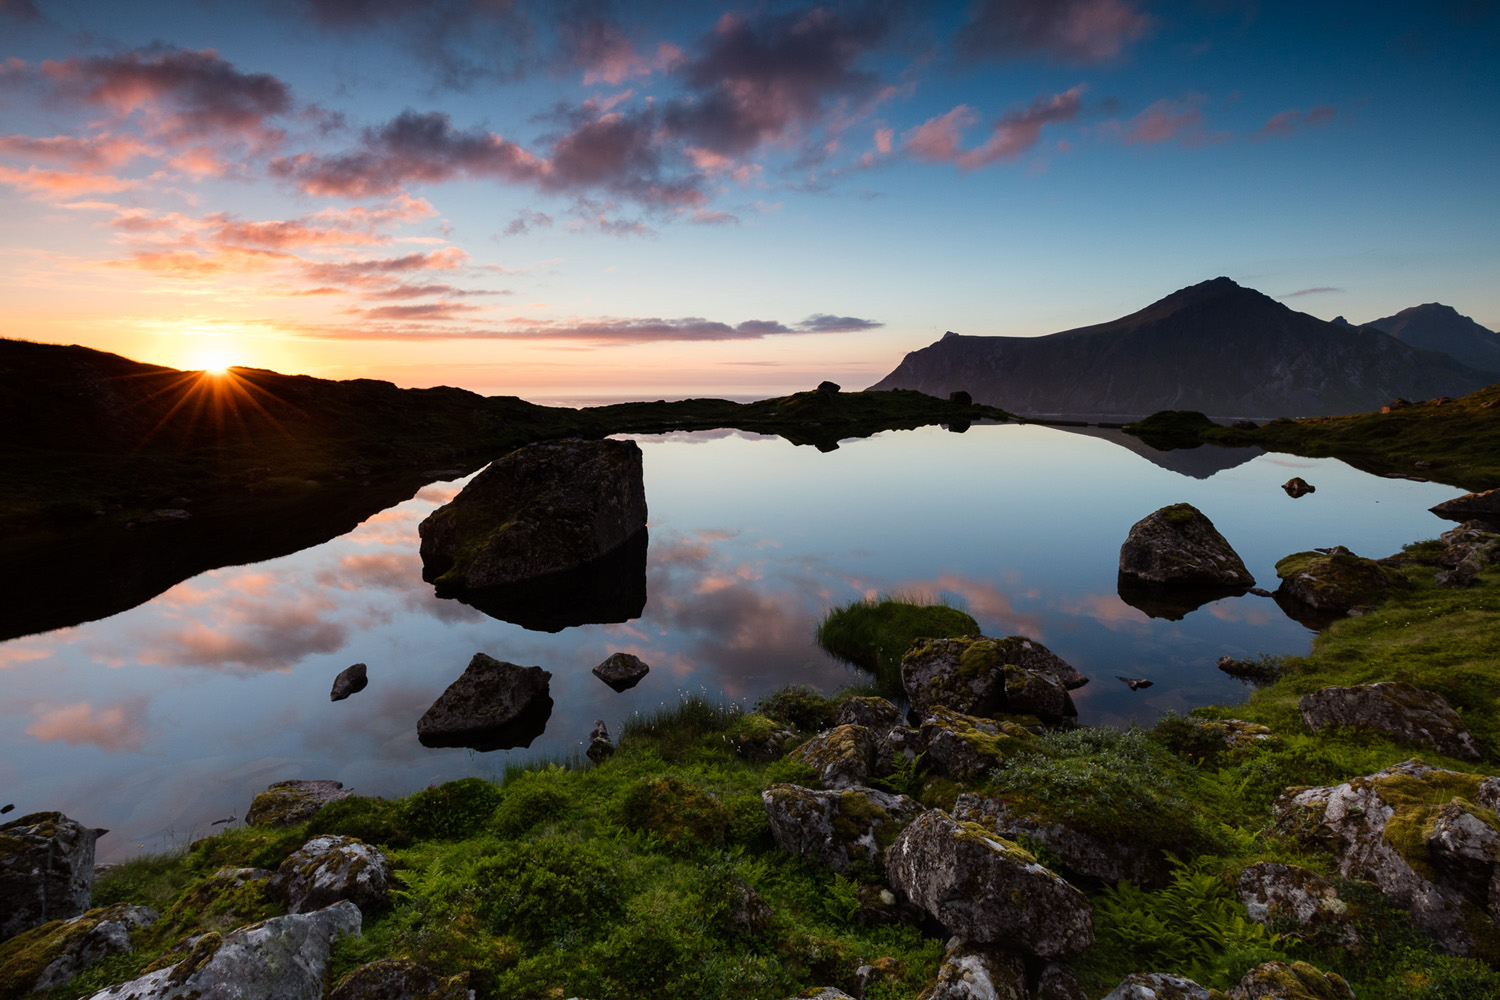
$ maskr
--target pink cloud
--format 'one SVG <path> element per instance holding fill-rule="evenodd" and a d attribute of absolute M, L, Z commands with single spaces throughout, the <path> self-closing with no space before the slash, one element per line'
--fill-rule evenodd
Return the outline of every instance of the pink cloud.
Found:
<path fill-rule="evenodd" d="M 108 262 L 109 266 L 139 269 L 177 278 L 196 278 L 266 271 L 287 260 L 296 260 L 290 255 L 273 251 L 239 248 L 228 248 L 204 253 L 183 250 L 137 251 L 124 258 Z"/>
<path fill-rule="evenodd" d="M 1173 142 L 1186 146 L 1202 146 L 1227 140 L 1231 136 L 1226 132 L 1207 132 L 1201 106 L 1205 99 L 1202 94 L 1189 94 L 1181 98 L 1165 98 L 1156 101 L 1128 120 L 1106 122 L 1100 129 L 1102 135 L 1119 140 L 1128 145 L 1154 145 Z"/>
<path fill-rule="evenodd" d="M 1131 0 L 980 0 L 973 8 L 969 22 L 960 29 L 957 45 L 960 52 L 972 58 L 1007 58 L 1042 55 L 1064 62 L 1093 64 L 1115 60 L 1131 44 L 1145 37 L 1154 22 Z"/>
<path fill-rule="evenodd" d="M 44 742 L 60 741 L 72 746 L 92 744 L 111 752 L 140 750 L 144 746 L 147 734 L 145 726 L 146 702 L 145 698 L 133 698 L 116 704 L 100 707 L 84 701 L 33 710 L 34 721 L 24 732 Z"/>
<path fill-rule="evenodd" d="M 1292 109 L 1273 115 L 1257 132 L 1252 134 L 1251 139 L 1286 138 L 1303 129 L 1323 127 L 1333 122 L 1337 117 L 1337 110 L 1330 106 L 1317 106 L 1304 113 L 1299 109 Z"/>
<path fill-rule="evenodd" d="M 0 156 L 65 165 L 82 171 L 103 171 L 119 166 L 137 157 L 150 154 L 152 148 L 139 140 L 129 137 L 103 135 L 87 138 L 60 136 L 37 138 L 19 135 L 0 136 Z"/>
<path fill-rule="evenodd" d="M 45 198 L 73 197 L 88 193 L 116 193 L 138 187 L 137 182 L 98 173 L 83 173 L 43 170 L 33 166 L 23 171 L 0 166 L 0 183 L 9 184 L 29 193 Z"/>
<path fill-rule="evenodd" d="M 962 153 L 962 132 L 978 119 L 973 109 L 966 105 L 960 104 L 942 116 L 932 118 L 903 136 L 903 146 L 908 153 L 918 159 L 930 162 L 955 162 Z"/>
<path fill-rule="evenodd" d="M 976 169 L 1002 159 L 1013 159 L 1030 150 L 1038 143 L 1042 130 L 1046 125 L 1073 120 L 1080 110 L 1084 85 L 1080 84 L 1064 92 L 1048 96 L 1039 96 L 1028 108 L 1009 111 L 996 121 L 987 140 L 979 146 L 969 149 L 963 148 L 962 133 L 977 121 L 977 114 L 968 105 L 959 105 L 944 115 L 931 119 L 903 136 L 903 148 L 914 158 L 929 162 L 951 162 L 964 169 Z"/>

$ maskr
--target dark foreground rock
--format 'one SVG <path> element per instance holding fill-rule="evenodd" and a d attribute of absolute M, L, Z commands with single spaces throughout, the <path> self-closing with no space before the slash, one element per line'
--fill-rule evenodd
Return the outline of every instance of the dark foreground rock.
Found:
<path fill-rule="evenodd" d="M 1273 806 L 1278 831 L 1332 853 L 1342 876 L 1373 882 L 1394 905 L 1410 912 L 1415 925 L 1449 953 L 1464 956 L 1500 954 L 1500 929 L 1494 921 L 1500 913 L 1500 879 L 1496 879 L 1496 861 L 1500 854 L 1500 829 L 1494 815 L 1500 804 L 1500 778 L 1436 769 L 1414 759 L 1336 786 L 1290 789 Z"/>
<path fill-rule="evenodd" d="M 1500 527 L 1491 527 L 1488 522 L 1474 520 L 1464 522 L 1458 527 L 1442 533 L 1439 538 L 1447 545 L 1438 560 L 1441 567 L 1435 574 L 1435 583 L 1441 587 L 1468 587 L 1477 575 L 1485 569 L 1500 562 Z"/>
<path fill-rule="evenodd" d="M 1251 919 L 1263 924 L 1274 922 L 1281 926 L 1292 924 L 1305 939 L 1352 949 L 1360 945 L 1361 939 L 1350 923 L 1349 906 L 1339 895 L 1334 886 L 1315 872 L 1298 866 L 1271 862 L 1260 862 L 1246 867 L 1238 878 L 1236 890 Z"/>
<path fill-rule="evenodd" d="M 1300 477 L 1293 477 L 1282 485 L 1282 489 L 1293 499 L 1297 499 L 1305 495 L 1316 492 L 1316 488 Z"/>
<path fill-rule="evenodd" d="M 645 527 L 647 514 L 640 447 L 631 441 L 569 439 L 528 445 L 498 459 L 478 475 L 448 504 L 433 513 L 419 525 L 424 578 L 443 589 L 476 589 L 523 582 L 578 567 L 611 552 Z"/>
<path fill-rule="evenodd" d="M 798 747 L 789 755 L 792 760 L 806 764 L 815 770 L 819 783 L 832 790 L 868 785 L 875 763 L 878 739 L 871 730 L 862 725 L 846 724 L 821 732 Z"/>
<path fill-rule="evenodd" d="M 1389 735 L 1400 741 L 1423 744 L 1447 755 L 1469 760 L 1479 760 L 1481 755 L 1462 719 L 1440 695 L 1403 682 L 1388 681 L 1346 687 L 1334 686 L 1303 696 L 1297 703 L 1304 720 L 1313 731 L 1329 725 L 1364 726 Z"/>
<path fill-rule="evenodd" d="M 1057 866 L 1071 876 L 1084 876 L 1111 882 L 1126 880 L 1139 885 L 1160 885 L 1166 882 L 1169 870 L 1161 851 L 1138 842 L 1097 836 L 1062 823 L 1050 821 L 988 796 L 966 793 L 959 795 L 952 813 L 956 820 L 975 823 L 989 828 L 1009 840 L 1025 837 L 1046 847 L 1056 858 Z"/>
<path fill-rule="evenodd" d="M 1083 894 L 1037 862 L 1030 853 L 979 824 L 959 822 L 943 810 L 933 809 L 922 814 L 901 832 L 887 853 L 886 866 L 891 882 L 947 929 L 967 942 L 996 944 L 1040 958 L 1066 958 L 1080 953 L 1093 942 L 1092 908 Z"/>
<path fill-rule="evenodd" d="M 634 687 L 646 676 L 650 669 L 646 663 L 632 654 L 623 652 L 615 652 L 594 668 L 592 673 L 615 691 L 620 692 Z"/>
<path fill-rule="evenodd" d="M 94 878 L 95 840 L 106 831 L 88 828 L 58 812 L 31 813 L 0 826 L 0 941 L 50 921 L 78 917 L 89 909 Z"/>
<path fill-rule="evenodd" d="M 544 731 L 553 706 L 549 691 L 551 673 L 538 666 L 526 667 L 495 659 L 481 652 L 475 654 L 464 673 L 448 687 L 418 721 L 419 742 L 428 747 L 465 747 L 485 751 L 527 746 Z"/>
<path fill-rule="evenodd" d="M 940 706 L 963 714 L 992 718 L 1000 714 L 1029 714 L 1056 721 L 1077 714 L 1068 691 L 1087 683 L 1088 679 L 1041 644 L 1021 635 L 998 639 L 982 636 L 955 638 L 918 639 L 903 656 L 901 673 L 913 716 L 919 718 Z"/>
<path fill-rule="evenodd" d="M 295 825 L 308 819 L 329 802 L 348 797 L 351 793 L 343 788 L 342 782 L 325 779 L 294 779 L 272 783 L 266 791 L 256 795 L 246 813 L 246 825 L 278 827 Z"/>
<path fill-rule="evenodd" d="M 330 701 L 335 702 L 343 700 L 354 694 L 365 689 L 368 684 L 367 665 L 363 663 L 356 663 L 346 668 L 338 674 L 334 681 L 330 695 Z"/>
<path fill-rule="evenodd" d="M 1180 503 L 1159 509 L 1133 525 L 1120 551 L 1119 575 L 1144 582 L 1172 586 L 1208 586 L 1248 588 L 1255 582 L 1239 556 L 1207 517 L 1190 504 Z"/>
<path fill-rule="evenodd" d="M 322 1000 L 323 980 L 332 943 L 340 935 L 360 933 L 361 913 L 353 903 L 341 902 L 316 912 L 278 917 L 245 927 L 221 937 L 216 931 L 200 936 L 187 956 L 176 964 L 94 994 L 89 1000 L 169 1000 L 199 998 L 218 1000 Z"/>
<path fill-rule="evenodd" d="M 8 995 L 7 990 L 16 990 L 18 995 L 62 986 L 101 958 L 131 950 L 131 932 L 156 922 L 158 914 L 151 908 L 118 903 L 108 907 L 90 910 L 73 919 L 51 921 L 0 943 L 0 996 Z"/>
<path fill-rule="evenodd" d="M 362 913 L 371 913 L 389 905 L 389 866 L 385 857 L 379 850 L 355 838 L 344 836 L 322 836 L 311 839 L 285 860 L 268 882 L 267 892 L 284 903 L 289 913 L 308 913 L 345 900 L 358 905 Z"/>
<path fill-rule="evenodd" d="M 468 1000 L 467 973 L 442 979 L 426 967 L 407 959 L 390 958 L 378 960 L 356 968 L 341 979 L 328 996 L 327 1000 Z"/>

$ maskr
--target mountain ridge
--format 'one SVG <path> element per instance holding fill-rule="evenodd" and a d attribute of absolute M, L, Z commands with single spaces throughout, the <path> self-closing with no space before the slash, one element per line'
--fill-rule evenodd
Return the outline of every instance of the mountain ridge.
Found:
<path fill-rule="evenodd" d="M 1434 302 L 1404 309 L 1393 315 L 1372 321 L 1363 325 L 1377 329 L 1413 347 L 1442 352 L 1471 367 L 1500 375 L 1500 334 L 1485 327 L 1450 306 Z"/>
<path fill-rule="evenodd" d="M 1495 381 L 1493 374 L 1473 369 L 1441 353 L 1416 348 L 1374 328 L 1337 325 L 1291 309 L 1260 292 L 1220 277 L 1182 288 L 1130 314 L 1105 322 L 1035 338 L 970 336 L 950 332 L 930 346 L 909 353 L 894 370 L 870 389 L 915 389 L 935 395 L 966 389 L 975 399 L 1019 413 L 1139 416 L 1165 409 L 1197 409 L 1219 418 L 1335 415 L 1376 409 L 1393 398 L 1462 395 Z"/>

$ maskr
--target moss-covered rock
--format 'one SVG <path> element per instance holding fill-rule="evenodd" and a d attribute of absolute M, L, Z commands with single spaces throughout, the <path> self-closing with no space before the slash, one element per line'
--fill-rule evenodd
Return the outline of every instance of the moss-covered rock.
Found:
<path fill-rule="evenodd" d="M 409 959 L 387 958 L 368 963 L 355 969 L 343 977 L 328 995 L 327 1000 L 468 1000 L 467 974 L 442 978 L 427 968 Z"/>
<path fill-rule="evenodd" d="M 343 789 L 342 782 L 324 779 L 308 780 L 293 779 L 272 783 L 266 791 L 256 795 L 246 813 L 245 822 L 250 826 L 287 827 L 309 820 L 324 804 L 348 797 L 351 793 Z"/>
<path fill-rule="evenodd" d="M 1020 954 L 971 944 L 955 936 L 948 943 L 935 981 L 917 1000 L 974 1000 L 981 997 L 987 1000 L 1030 1000 L 1031 992 L 1028 987 L 1026 963 Z"/>
<path fill-rule="evenodd" d="M 1229 995 L 1221 991 L 1204 987 L 1190 979 L 1166 973 L 1136 973 L 1128 976 L 1102 1000 L 1230 1000 Z"/>
<path fill-rule="evenodd" d="M 378 850 L 354 838 L 341 836 L 322 836 L 311 839 L 300 849 L 284 861 L 267 883 L 267 892 L 284 903 L 289 913 L 308 913 L 344 900 L 355 903 L 363 913 L 369 914 L 388 907 L 390 869 L 385 856 Z"/>
<path fill-rule="evenodd" d="M 1123 577 L 1154 584 L 1173 586 L 1251 587 L 1255 581 L 1240 557 L 1207 516 L 1189 503 L 1177 503 L 1157 510 L 1132 526 L 1119 554 L 1119 574 Z"/>
<path fill-rule="evenodd" d="M 190 935 L 211 931 L 226 932 L 248 923 L 281 915 L 283 910 L 266 891 L 271 872 L 255 868 L 225 868 L 188 885 L 149 933 L 150 942 L 157 945 L 169 944 Z"/>
<path fill-rule="evenodd" d="M 0 943 L 0 1000 L 14 1000 L 31 992 L 51 989 L 62 985 L 105 956 L 130 951 L 132 932 L 156 922 L 158 914 L 150 908 L 118 903 L 92 910 L 68 920 L 52 920 Z"/>
<path fill-rule="evenodd" d="M 0 941 L 49 921 L 80 916 L 88 910 L 94 878 L 94 850 L 97 837 L 108 831 L 90 829 L 56 811 L 32 813 L 0 826 Z"/>
<path fill-rule="evenodd" d="M 1423 744 L 1447 755 L 1477 761 L 1481 755 L 1463 721 L 1442 696 L 1397 680 L 1352 686 L 1330 686 L 1302 697 L 1297 704 L 1307 725 L 1315 731 L 1328 725 L 1363 726 L 1388 735 L 1399 741 Z"/>
<path fill-rule="evenodd" d="M 1021 635 L 997 639 L 980 635 L 957 638 L 921 639 L 914 642 L 902 661 L 902 682 L 913 712 L 923 716 L 939 705 L 964 714 L 991 718 L 1004 713 L 1030 713 L 1058 718 L 1073 710 L 1066 692 L 1087 682 L 1087 678 L 1039 643 Z M 1038 690 L 1061 691 L 1043 706 L 1028 704 L 1011 706 L 1009 692 L 1025 697 L 1033 680 Z M 1039 706 L 1058 709 L 1057 713 L 1038 711 Z"/>
<path fill-rule="evenodd" d="M 751 761 L 765 762 L 781 757 L 796 740 L 797 734 L 794 728 L 761 712 L 751 712 L 740 716 L 731 726 L 726 734 L 737 753 Z"/>
<path fill-rule="evenodd" d="M 867 728 L 879 739 L 892 729 L 903 725 L 906 720 L 900 709 L 886 698 L 875 696 L 857 696 L 848 698 L 839 704 L 834 720 L 836 725 L 859 725 Z"/>
<path fill-rule="evenodd" d="M 1436 769 L 1415 758 L 1337 786 L 1288 790 L 1274 805 L 1278 831 L 1331 851 L 1342 875 L 1374 882 L 1392 903 L 1410 911 L 1414 924 L 1450 953 L 1500 963 L 1500 930 L 1494 918 L 1500 911 L 1500 884 L 1495 867 L 1500 856 L 1500 822 L 1495 811 L 1500 804 L 1500 778 Z"/>
<path fill-rule="evenodd" d="M 1300 961 L 1289 964 L 1275 961 L 1259 965 L 1249 970 L 1230 994 L 1233 1000 L 1356 1000 L 1353 993 L 1344 979 L 1336 974 L 1323 972 L 1308 963 Z"/>
<path fill-rule="evenodd" d="M 1043 958 L 1066 958 L 1080 953 L 1093 942 L 1092 908 L 1083 894 L 1037 862 L 1032 854 L 980 824 L 961 822 L 936 808 L 921 815 L 902 831 L 887 853 L 887 869 L 893 885 L 954 934 L 971 943 L 1003 944 L 1007 948 Z"/>
<path fill-rule="evenodd" d="M 966 792 L 958 797 L 951 811 L 955 819 L 979 824 L 1010 840 L 1025 839 L 1051 854 L 1053 864 L 1070 877 L 1081 876 L 1111 882 L 1123 880 L 1142 885 L 1158 885 L 1166 880 L 1169 869 L 1161 851 L 1122 830 L 1122 836 L 1112 838 L 1083 831 L 1067 823 L 1047 819 L 1025 809 L 985 795 Z"/>
<path fill-rule="evenodd" d="M 1276 572 L 1282 582 L 1275 593 L 1279 603 L 1294 602 L 1316 612 L 1339 615 L 1354 609 L 1372 607 L 1393 590 L 1409 589 L 1410 584 L 1399 571 L 1359 556 L 1340 546 L 1335 546 L 1327 552 L 1311 551 L 1295 553 L 1277 561 Z"/>
<path fill-rule="evenodd" d="M 920 813 L 923 807 L 908 797 L 865 787 L 823 791 L 786 784 L 772 784 L 761 795 L 774 840 L 779 847 L 822 864 L 842 874 L 857 871 L 880 873 L 883 869 L 883 854 L 902 829 Z"/>
<path fill-rule="evenodd" d="M 926 764 L 930 771 L 958 779 L 971 779 L 998 765 L 1022 747 L 1036 742 L 1036 735 L 1016 723 L 972 716 L 938 707 L 924 717 L 918 730 L 917 750 L 926 754 Z"/>
<path fill-rule="evenodd" d="M 870 779 L 877 749 L 876 736 L 866 726 L 849 724 L 838 726 L 815 736 L 794 750 L 790 757 L 813 768 L 819 782 L 826 788 L 845 788 L 866 785 Z"/>
<path fill-rule="evenodd" d="M 1351 924 L 1353 913 L 1349 904 L 1341 898 L 1333 885 L 1315 872 L 1297 865 L 1269 862 L 1262 862 L 1246 866 L 1236 882 L 1237 892 L 1251 919 L 1263 924 L 1295 927 L 1304 940 L 1354 949 L 1361 945 L 1361 937 Z"/>

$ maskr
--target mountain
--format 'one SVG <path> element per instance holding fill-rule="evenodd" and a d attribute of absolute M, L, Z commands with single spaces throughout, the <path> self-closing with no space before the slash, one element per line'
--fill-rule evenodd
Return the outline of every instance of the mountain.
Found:
<path fill-rule="evenodd" d="M 1376 320 L 1365 325 L 1379 330 L 1415 348 L 1442 352 L 1473 368 L 1492 373 L 1500 372 L 1500 334 L 1486 328 L 1451 307 L 1437 303 L 1428 303 L 1400 311 L 1395 315 Z"/>
<path fill-rule="evenodd" d="M 1334 415 L 1376 409 L 1393 399 L 1462 395 L 1495 381 L 1495 375 L 1466 367 L 1448 356 L 1411 347 L 1376 329 L 1336 325 L 1292 310 L 1261 293 L 1221 277 L 1180 290 L 1135 313 L 1110 322 L 1034 338 L 945 335 L 939 342 L 908 354 L 898 367 L 870 389 L 912 388 L 936 395 L 966 389 L 976 400 L 1026 414 L 1140 416 L 1166 409 L 1198 410 L 1218 418 Z"/>

